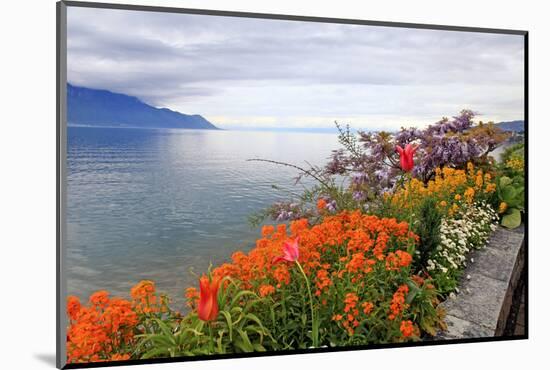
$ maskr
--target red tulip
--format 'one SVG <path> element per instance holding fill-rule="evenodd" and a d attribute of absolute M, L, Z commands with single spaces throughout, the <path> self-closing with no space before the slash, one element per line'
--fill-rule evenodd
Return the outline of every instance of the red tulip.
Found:
<path fill-rule="evenodd" d="M 219 311 L 218 304 L 218 291 L 220 284 L 220 277 L 214 277 L 210 282 L 207 276 L 203 276 L 200 280 L 200 298 L 198 306 L 198 315 L 201 320 L 206 321 L 211 321 L 216 319 Z"/>
<path fill-rule="evenodd" d="M 298 237 L 291 242 L 285 241 L 283 245 L 283 254 L 282 256 L 278 256 L 273 259 L 272 263 L 277 263 L 282 261 L 293 262 L 297 261 L 299 256 L 299 251 L 298 247 L 299 237 Z"/>
<path fill-rule="evenodd" d="M 414 167 L 414 163 L 413 156 L 417 149 L 417 146 L 412 146 L 411 144 L 407 144 L 404 150 L 401 146 L 397 145 L 396 148 L 400 156 L 400 161 L 401 167 L 403 171 L 407 172 L 411 171 Z"/>

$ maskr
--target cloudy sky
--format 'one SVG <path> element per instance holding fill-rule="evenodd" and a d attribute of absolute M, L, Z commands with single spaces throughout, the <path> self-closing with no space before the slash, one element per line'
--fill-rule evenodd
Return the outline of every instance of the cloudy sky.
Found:
<path fill-rule="evenodd" d="M 453 116 L 465 107 L 480 112 L 480 119 L 497 121 L 523 119 L 523 36 L 302 22 L 68 7 L 68 81 L 76 85 L 104 89 L 136 96 L 149 104 L 191 114 L 201 114 L 217 126 L 224 128 L 251 127 L 332 127 L 335 120 L 360 128 L 379 129 L 394 129 L 404 125 L 423 125 L 434 122 L 442 116 Z"/>

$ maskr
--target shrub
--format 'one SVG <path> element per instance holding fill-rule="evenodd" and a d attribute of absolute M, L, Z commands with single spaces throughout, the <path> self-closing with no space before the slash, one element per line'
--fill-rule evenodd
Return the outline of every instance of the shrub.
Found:
<path fill-rule="evenodd" d="M 506 176 L 499 177 L 497 183 L 498 209 L 499 214 L 501 214 L 501 225 L 508 228 L 515 228 L 521 225 L 522 217 L 522 213 L 524 209 L 525 196 L 524 191 L 524 180 L 523 175 L 518 175 L 513 178 L 510 178 Z"/>
<path fill-rule="evenodd" d="M 430 257 L 435 251 L 441 240 L 440 229 L 443 215 L 442 212 L 438 206 L 437 200 L 431 197 L 428 197 L 420 204 L 418 218 L 414 225 L 414 230 L 419 236 L 420 240 L 415 257 L 415 264 L 417 272 L 419 272 L 427 266 L 427 262 Z"/>
<path fill-rule="evenodd" d="M 493 205 L 498 211 L 501 216 L 501 224 L 508 228 L 515 228 L 520 226 L 525 205 L 524 182 L 525 171 L 524 166 L 524 143 L 518 143 L 507 148 L 504 152 L 501 157 L 502 162 L 499 167 L 499 177 L 497 180 L 497 189 L 496 196 L 493 201 Z"/>

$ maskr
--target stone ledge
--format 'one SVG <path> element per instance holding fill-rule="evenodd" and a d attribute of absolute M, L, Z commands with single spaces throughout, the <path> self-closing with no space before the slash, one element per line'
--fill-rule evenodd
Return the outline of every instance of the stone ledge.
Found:
<path fill-rule="evenodd" d="M 474 262 L 465 269 L 462 280 L 459 285 L 460 293 L 453 299 L 449 299 L 441 305 L 447 311 L 446 322 L 448 327 L 447 331 L 439 333 L 434 339 L 458 339 L 491 337 L 504 335 L 503 334 L 512 303 L 512 298 L 523 271 L 524 263 L 524 226 L 514 230 L 510 230 L 500 227 L 494 232 L 485 248 L 471 253 L 467 259 L 473 258 Z"/>

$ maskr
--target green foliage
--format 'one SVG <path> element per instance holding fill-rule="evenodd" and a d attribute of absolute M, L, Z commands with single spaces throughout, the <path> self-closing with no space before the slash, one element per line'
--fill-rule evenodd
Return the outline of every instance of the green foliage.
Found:
<path fill-rule="evenodd" d="M 497 196 L 501 206 L 500 213 L 502 213 L 501 223 L 503 227 L 514 228 L 520 226 L 522 220 L 521 215 L 524 209 L 525 194 L 524 193 L 524 180 L 523 176 L 519 175 L 513 178 L 505 176 L 501 177 L 497 180 Z"/>
<path fill-rule="evenodd" d="M 414 232 L 419 236 L 420 240 L 415 257 L 415 266 L 417 271 L 424 270 L 427 266 L 427 262 L 440 243 L 441 239 L 440 228 L 443 215 L 437 205 L 437 200 L 432 197 L 426 197 L 420 205 L 418 213 L 418 219 L 414 224 Z"/>
<path fill-rule="evenodd" d="M 438 307 L 439 300 L 437 295 L 437 291 L 432 288 L 429 281 L 425 281 L 422 283 L 414 283 L 410 280 L 408 284 L 410 291 L 407 299 L 411 307 L 411 313 L 414 321 L 418 323 L 421 330 L 432 336 L 436 335 L 438 330 L 446 330 L 446 325 L 444 320 L 445 312 L 442 308 Z"/>
<path fill-rule="evenodd" d="M 507 162 L 511 159 L 523 159 L 524 157 L 525 146 L 524 142 L 521 142 L 510 146 L 505 149 L 500 158 L 502 163 L 503 162 Z"/>
<path fill-rule="evenodd" d="M 153 318 L 153 324 L 148 326 L 151 330 L 144 334 L 139 335 L 140 341 L 135 351 L 141 359 L 160 357 L 169 357 L 188 356 L 218 353 L 237 353 L 259 351 L 265 351 L 266 347 L 273 349 L 278 347 L 270 332 L 256 314 L 268 308 L 264 306 L 260 308 L 265 302 L 253 292 L 245 290 L 240 290 L 237 284 L 229 278 L 225 278 L 227 288 L 222 288 L 218 298 L 221 309 L 216 320 L 209 322 L 205 322 L 199 319 L 196 312 L 192 312 L 180 320 L 165 321 Z"/>

